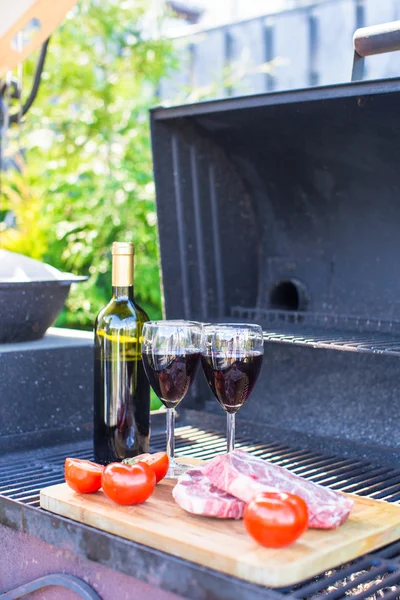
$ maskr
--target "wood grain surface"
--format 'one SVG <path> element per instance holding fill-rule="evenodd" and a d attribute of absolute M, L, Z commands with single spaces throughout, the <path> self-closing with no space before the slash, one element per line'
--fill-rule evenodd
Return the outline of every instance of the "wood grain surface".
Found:
<path fill-rule="evenodd" d="M 361 497 L 352 496 L 356 503 L 347 522 L 333 531 L 310 530 L 291 546 L 278 550 L 263 548 L 250 538 L 245 531 L 242 521 L 224 520 L 195 516 L 184 511 L 174 502 L 171 491 L 175 481 L 162 481 L 157 487 L 151 498 L 142 505 L 126 507 L 115 504 L 100 491 L 94 494 L 80 495 L 71 490 L 65 483 L 43 489 L 40 496 L 41 508 L 150 547 L 248 581 L 256 584 L 274 587 L 288 586 L 309 578 L 396 540 L 400 538 L 400 507 L 396 505 Z"/>

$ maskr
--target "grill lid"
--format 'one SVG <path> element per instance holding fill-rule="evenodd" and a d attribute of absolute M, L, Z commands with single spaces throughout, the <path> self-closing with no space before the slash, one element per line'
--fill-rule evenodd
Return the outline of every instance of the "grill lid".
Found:
<path fill-rule="evenodd" d="M 400 98 L 400 79 L 375 82 L 359 83 L 225 100 L 169 109 L 155 109 L 152 114 L 152 137 L 166 312 L 169 317 L 183 317 L 207 321 L 227 316 L 234 306 L 296 311 L 395 320 L 400 313 L 400 285 L 396 257 L 399 246 L 397 224 L 400 220 L 400 176 L 397 164 L 397 149 L 399 145 L 398 106 Z"/>

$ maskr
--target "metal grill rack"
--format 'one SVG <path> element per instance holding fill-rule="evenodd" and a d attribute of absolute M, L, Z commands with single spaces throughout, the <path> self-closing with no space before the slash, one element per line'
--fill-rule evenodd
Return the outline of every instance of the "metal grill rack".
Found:
<path fill-rule="evenodd" d="M 320 348 L 391 355 L 400 355 L 400 321 L 385 321 L 378 318 L 366 318 L 342 315 L 338 316 L 319 313 L 313 313 L 290 311 L 268 310 L 253 308 L 233 307 L 231 311 L 231 317 L 236 321 L 252 322 L 259 323 L 264 328 L 264 341 L 286 343 Z"/>
<path fill-rule="evenodd" d="M 400 502 L 400 470 L 372 464 L 368 461 L 323 454 L 276 443 L 265 443 L 239 437 L 236 445 L 254 454 L 289 469 L 293 472 L 313 481 L 335 489 L 396 503 Z M 295 587 L 280 590 L 282 597 L 309 600 L 322 596 L 330 600 L 344 598 L 350 595 L 358 599 L 375 598 L 395 599 L 400 597 L 400 574 L 400 541 L 385 548 Z M 90 459 L 92 455 L 91 444 L 82 443 L 74 445 L 29 452 L 0 460 L 0 494 L 16 501 L 38 508 L 40 488 L 63 482 L 63 465 L 65 457 L 69 454 L 77 457 Z M 176 454 L 206 459 L 225 451 L 225 436 L 218 431 L 187 426 L 183 426 L 176 429 Z M 152 436 L 152 451 L 165 449 L 165 434 L 157 434 Z"/>

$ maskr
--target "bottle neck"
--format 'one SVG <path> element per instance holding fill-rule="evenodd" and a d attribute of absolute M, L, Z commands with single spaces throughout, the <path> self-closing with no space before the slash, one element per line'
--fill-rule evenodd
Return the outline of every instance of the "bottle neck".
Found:
<path fill-rule="evenodd" d="M 112 291 L 114 299 L 128 299 L 133 300 L 134 296 L 134 259 L 133 254 L 113 255 L 112 264 Z"/>
<path fill-rule="evenodd" d="M 113 286 L 112 289 L 112 295 L 114 300 L 134 300 L 134 289 L 133 285 L 129 285 L 131 286 Z"/>

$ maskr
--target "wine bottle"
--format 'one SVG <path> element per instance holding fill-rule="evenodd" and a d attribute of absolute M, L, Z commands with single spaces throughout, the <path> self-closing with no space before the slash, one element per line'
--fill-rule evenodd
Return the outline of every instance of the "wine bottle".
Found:
<path fill-rule="evenodd" d="M 104 464 L 125 459 L 149 451 L 150 425 L 150 387 L 143 366 L 141 354 L 141 340 L 143 323 L 149 320 L 148 316 L 137 304 L 134 299 L 134 244 L 115 242 L 112 247 L 112 300 L 100 311 L 95 324 L 94 404 L 94 457 L 96 462 Z"/>

